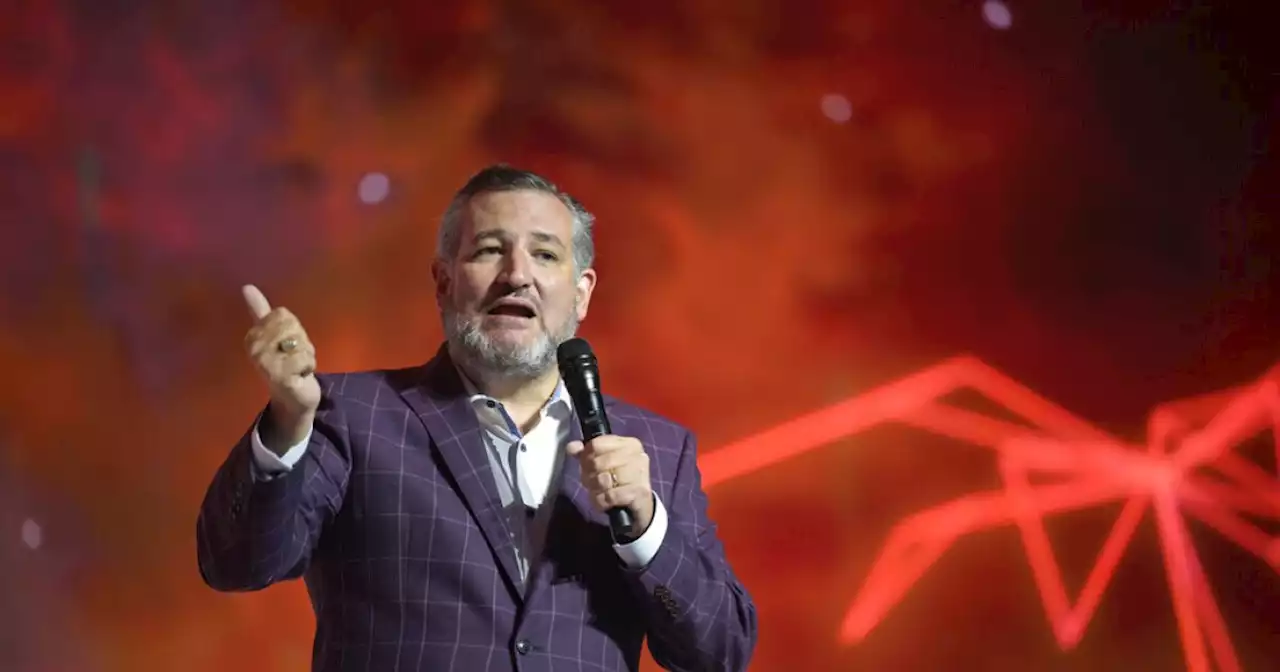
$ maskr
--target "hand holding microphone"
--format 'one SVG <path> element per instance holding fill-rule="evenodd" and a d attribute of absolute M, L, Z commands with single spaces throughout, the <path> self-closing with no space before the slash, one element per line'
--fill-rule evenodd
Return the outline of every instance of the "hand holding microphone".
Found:
<path fill-rule="evenodd" d="M 601 394 L 598 366 L 589 344 L 584 339 L 576 338 L 559 345 L 557 356 L 561 375 L 580 423 L 585 442 L 570 442 L 567 453 L 580 462 L 583 483 L 597 507 L 608 514 L 613 535 L 620 542 L 633 540 L 646 530 L 653 518 L 655 506 L 649 471 L 649 457 L 638 439 L 612 435 Z"/>

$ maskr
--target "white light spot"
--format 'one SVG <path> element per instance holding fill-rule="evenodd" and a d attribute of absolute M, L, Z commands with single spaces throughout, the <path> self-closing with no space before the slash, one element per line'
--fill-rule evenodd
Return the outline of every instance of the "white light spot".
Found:
<path fill-rule="evenodd" d="M 38 523 L 30 519 L 23 521 L 21 533 L 22 541 L 31 549 L 38 549 L 42 543 L 42 530 Z"/>
<path fill-rule="evenodd" d="M 820 105 L 822 113 L 828 118 L 837 123 L 847 123 L 852 117 L 852 106 L 849 100 L 844 96 L 837 94 L 827 94 L 822 97 Z"/>
<path fill-rule="evenodd" d="M 358 188 L 359 199 L 365 204 L 375 204 L 381 202 L 388 196 L 390 189 L 390 179 L 384 174 L 375 172 L 364 175 L 360 181 Z"/>
<path fill-rule="evenodd" d="M 1012 23 L 1012 18 L 1010 10 L 1006 4 L 1000 0 L 986 0 L 983 4 L 982 9 L 983 17 L 987 24 L 993 28 L 1000 30 L 1004 30 L 1010 28 Z"/>

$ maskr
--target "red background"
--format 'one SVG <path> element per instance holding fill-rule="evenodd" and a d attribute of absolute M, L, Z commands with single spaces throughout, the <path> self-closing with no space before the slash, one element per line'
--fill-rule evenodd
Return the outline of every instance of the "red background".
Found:
<path fill-rule="evenodd" d="M 1014 3 L 1008 31 L 986 25 L 979 1 L 648 3 L 276 1 L 94 2 L 15 0 L 0 22 L 0 371 L 0 657 L 7 670 L 303 670 L 314 625 L 300 584 L 229 597 L 201 586 L 194 559 L 194 514 L 211 474 L 264 398 L 238 347 L 247 322 L 237 287 L 251 281 L 304 318 L 328 370 L 411 364 L 430 356 L 440 337 L 428 269 L 437 218 L 451 192 L 480 165 L 500 159 L 550 174 L 597 212 L 601 287 L 583 332 L 601 355 L 608 390 L 694 427 L 706 452 L 962 352 L 972 354 L 1075 412 L 1137 442 L 1155 403 L 1249 381 L 1280 356 L 1274 271 L 1277 163 L 1266 148 L 1276 129 L 1276 64 L 1261 15 L 1153 3 Z M 1184 665 L 1154 528 L 1145 522 L 1079 648 L 1064 653 L 1055 644 L 1013 529 L 966 536 L 858 646 L 838 645 L 837 627 L 892 525 L 907 514 L 997 483 L 992 454 L 901 428 L 879 428 L 712 489 L 713 509 L 731 557 L 762 611 L 756 669 L 1175 670 Z M 1280 651 L 1270 625 L 1280 616 L 1275 572 L 1207 530 L 1192 527 L 1245 669 L 1264 669 Z M 1078 583 L 1116 510 L 1101 509 L 1055 521 L 1049 528 Z M 391 177 L 389 198 L 373 205 L 356 198 L 360 177 L 375 170 Z M 824 116 L 821 100 L 843 95 L 853 114 L 842 124 Z M 25 520 L 40 525 L 39 549 L 21 543 Z"/>

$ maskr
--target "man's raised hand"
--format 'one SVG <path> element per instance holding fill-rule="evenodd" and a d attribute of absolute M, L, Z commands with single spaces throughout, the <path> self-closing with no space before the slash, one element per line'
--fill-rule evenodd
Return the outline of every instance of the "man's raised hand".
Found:
<path fill-rule="evenodd" d="M 304 438 L 309 431 L 321 398 L 320 385 L 314 374 L 316 367 L 316 352 L 300 322 L 290 311 L 282 307 L 272 308 L 263 293 L 251 284 L 241 288 L 245 302 L 255 321 L 247 333 L 244 342 L 247 353 L 267 384 L 270 397 L 270 418 L 272 441 L 265 434 L 262 438 L 271 450 L 284 449 Z"/>

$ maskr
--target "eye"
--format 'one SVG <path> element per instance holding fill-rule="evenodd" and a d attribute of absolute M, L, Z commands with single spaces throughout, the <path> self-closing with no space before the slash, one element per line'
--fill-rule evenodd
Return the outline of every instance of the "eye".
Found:
<path fill-rule="evenodd" d="M 484 246 L 479 248 L 473 253 L 473 257 L 477 258 L 482 256 L 501 253 L 501 247 L 491 245 L 489 246 Z"/>
<path fill-rule="evenodd" d="M 545 250 L 541 250 L 534 253 L 534 257 L 540 260 L 550 262 L 554 262 L 559 260 L 559 257 L 553 252 Z"/>

